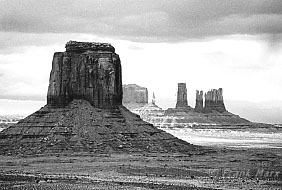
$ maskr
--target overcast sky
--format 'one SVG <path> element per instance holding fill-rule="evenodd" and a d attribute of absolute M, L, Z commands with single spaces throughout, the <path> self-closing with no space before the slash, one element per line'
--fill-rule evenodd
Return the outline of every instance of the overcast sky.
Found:
<path fill-rule="evenodd" d="M 223 88 L 225 103 L 228 110 L 254 121 L 267 122 L 282 122 L 282 0 L 276 0 L 153 0 L 88 0 L 72 1 L 60 0 L 56 1 L 30 0 L 0 0 L 0 114 L 30 113 L 35 111 L 46 103 L 46 96 L 53 53 L 57 51 L 64 51 L 64 45 L 68 40 L 108 42 L 112 44 L 120 56 L 122 63 L 124 84 L 135 83 L 148 88 L 150 93 L 155 92 L 158 104 L 164 108 L 175 107 L 177 82 L 187 82 L 189 105 L 195 106 L 195 89 L 207 90 L 213 88 Z"/>

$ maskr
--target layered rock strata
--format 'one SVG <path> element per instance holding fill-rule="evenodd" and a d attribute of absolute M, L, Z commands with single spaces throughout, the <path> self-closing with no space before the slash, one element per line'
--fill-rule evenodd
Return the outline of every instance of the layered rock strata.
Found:
<path fill-rule="evenodd" d="M 176 108 L 187 108 L 188 106 L 187 96 L 187 92 L 186 83 L 178 83 L 177 98 Z"/>
<path fill-rule="evenodd" d="M 222 113 L 226 111 L 226 110 L 223 99 L 223 93 L 222 88 L 218 88 L 220 89 L 214 89 L 210 90 L 206 93 L 205 94 L 205 101 L 204 110 L 205 112 L 209 112 L 216 111 Z"/>
<path fill-rule="evenodd" d="M 66 52 L 59 53 L 55 53 L 53 61 L 47 98 L 47 105 L 29 116 L 21 120 L 16 124 L 0 132 L 0 154 L 11 155 L 61 154 L 72 154 L 76 152 L 95 153 L 128 152 L 182 152 L 186 153 L 201 149 L 175 137 L 167 133 L 140 119 L 138 115 L 132 113 L 121 105 L 122 97 L 121 67 L 118 55 L 114 53 L 114 48 L 108 44 L 76 42 L 70 41 L 66 46 Z"/>

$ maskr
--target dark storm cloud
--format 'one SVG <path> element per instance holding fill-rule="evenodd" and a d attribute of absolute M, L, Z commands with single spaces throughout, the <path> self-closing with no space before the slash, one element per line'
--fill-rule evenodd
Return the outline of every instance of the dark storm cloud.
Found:
<path fill-rule="evenodd" d="M 282 34 L 282 0 L 183 0 L 153 0 L 117 0 L 113 1 L 107 0 L 93 0 L 71 1 L 62 0 L 58 1 L 30 0 L 20 1 L 10 0 L 8 1 L 0 1 L 0 31 L 5 32 L 38 33 L 88 33 L 96 35 L 120 38 L 143 42 L 156 41 L 154 42 L 163 41 L 172 42 L 196 38 L 202 38 L 221 35 L 243 34 L 258 35 L 269 35 L 271 40 L 273 35 Z"/>

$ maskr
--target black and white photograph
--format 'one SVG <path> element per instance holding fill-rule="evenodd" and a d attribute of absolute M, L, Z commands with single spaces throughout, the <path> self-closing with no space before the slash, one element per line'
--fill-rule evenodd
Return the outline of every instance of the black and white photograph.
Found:
<path fill-rule="evenodd" d="M 148 190 L 152 189 L 165 190 L 282 190 L 282 0 L 276 0 L 78 0 L 0 0 L 0 190 Z"/>

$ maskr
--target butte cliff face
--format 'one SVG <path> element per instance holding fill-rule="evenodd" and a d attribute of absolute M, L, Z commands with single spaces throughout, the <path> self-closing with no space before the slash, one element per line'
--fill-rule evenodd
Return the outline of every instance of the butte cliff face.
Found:
<path fill-rule="evenodd" d="M 209 112 L 216 111 L 222 113 L 226 111 L 226 109 L 223 100 L 223 93 L 222 88 L 218 88 L 220 89 L 214 89 L 210 90 L 206 93 L 205 94 L 205 103 L 204 110 L 205 112 Z"/>
<path fill-rule="evenodd" d="M 187 92 L 186 83 L 178 83 L 177 98 L 176 108 L 187 108 L 188 106 L 187 96 Z"/>
<path fill-rule="evenodd" d="M 77 42 L 70 41 L 66 45 L 66 51 L 54 54 L 47 97 L 47 105 L 34 113 L 21 120 L 16 124 L 0 132 L 0 154 L 17 155 L 53 154 L 81 152 L 89 153 L 134 152 L 189 152 L 200 149 L 167 133 L 140 119 L 138 115 L 132 113 L 122 105 L 122 88 L 121 67 L 119 57 L 115 52 L 114 48 L 109 44 L 99 43 Z"/>
<path fill-rule="evenodd" d="M 126 84 L 128 85 L 123 85 L 123 98 L 122 102 L 124 106 L 131 110 L 142 107 L 148 103 L 148 92 L 147 88 L 134 84 Z"/>
<path fill-rule="evenodd" d="M 50 75 L 50 79 L 47 96 L 47 104 L 56 107 L 64 107 L 74 99 L 80 99 L 87 100 L 93 106 L 101 108 L 107 108 L 116 107 L 122 104 L 122 91 L 121 70 L 121 66 L 119 57 L 115 52 L 114 47 L 106 43 L 86 43 L 69 41 L 66 45 L 66 52 L 58 52 L 54 54 L 52 65 L 52 70 Z"/>
<path fill-rule="evenodd" d="M 200 91 L 196 90 L 196 98 L 195 111 L 200 112 L 202 112 L 204 110 L 203 103 L 203 91 Z"/>
<path fill-rule="evenodd" d="M 147 104 L 148 102 L 148 92 L 147 88 L 139 86 L 135 84 L 130 84 L 126 85 L 123 85 L 123 103 L 130 103 Z"/>

